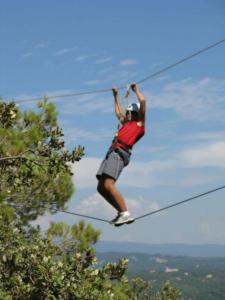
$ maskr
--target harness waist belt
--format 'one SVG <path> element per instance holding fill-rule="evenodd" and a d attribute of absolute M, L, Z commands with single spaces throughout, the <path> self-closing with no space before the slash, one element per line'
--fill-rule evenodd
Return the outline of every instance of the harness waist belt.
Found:
<path fill-rule="evenodd" d="M 114 138 L 113 142 L 113 146 L 118 146 L 125 150 L 125 151 L 130 152 L 130 151 L 132 148 L 132 146 L 127 144 L 124 142 L 116 138 Z"/>

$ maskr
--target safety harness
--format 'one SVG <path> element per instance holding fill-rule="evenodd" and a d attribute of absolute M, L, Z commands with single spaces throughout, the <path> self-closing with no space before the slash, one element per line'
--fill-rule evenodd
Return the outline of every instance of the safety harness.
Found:
<path fill-rule="evenodd" d="M 115 148 L 121 148 L 127 152 L 131 154 L 132 146 L 127 144 L 121 140 L 116 137 L 115 136 L 112 142 L 112 147 Z"/>

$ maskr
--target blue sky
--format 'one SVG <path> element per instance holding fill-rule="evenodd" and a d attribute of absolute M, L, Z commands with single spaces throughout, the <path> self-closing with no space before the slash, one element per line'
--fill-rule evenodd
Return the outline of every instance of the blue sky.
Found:
<path fill-rule="evenodd" d="M 174 1 L 98 1 L 22 1 L 1 1 L 0 22 L 0 94 L 2 98 L 21 100 L 47 95 L 53 95 L 108 88 L 114 85 L 125 85 L 138 80 L 200 49 L 225 37 L 225 1 Z M 145 81 L 140 87 L 147 98 L 148 104 L 146 136 L 135 146 L 130 165 L 126 168 L 118 182 L 118 186 L 124 195 L 131 211 L 136 216 L 224 184 L 225 166 L 225 44 L 223 44 L 149 81 Z M 86 157 L 74 167 L 76 192 L 67 205 L 69 209 L 82 213 L 110 219 L 114 217 L 115 213 L 96 192 L 95 173 L 110 143 L 117 124 L 113 111 L 113 101 L 110 92 L 55 100 L 59 113 L 60 126 L 64 129 L 67 144 L 69 148 L 82 143 L 86 149 Z M 102 229 L 102 240 L 123 240 L 152 243 L 216 243 L 225 244 L 224 191 L 216 193 L 187 204 L 139 221 L 132 225 L 115 228 L 103 223 L 92 221 L 94 227 Z M 77 222 L 78 218 L 58 213 L 53 216 L 46 215 L 38 220 L 45 229 L 50 220 L 65 221 L 71 224 Z M 21 109 L 35 109 L 35 103 L 21 105 Z M 124 91 L 120 92 L 124 103 Z M 130 101 L 135 99 L 132 94 Z"/>

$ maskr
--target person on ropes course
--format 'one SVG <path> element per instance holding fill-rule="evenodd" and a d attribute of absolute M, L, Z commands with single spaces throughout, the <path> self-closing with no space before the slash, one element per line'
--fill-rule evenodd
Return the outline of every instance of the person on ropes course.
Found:
<path fill-rule="evenodd" d="M 136 83 L 130 85 L 131 90 L 136 94 L 138 101 L 137 103 L 128 104 L 125 114 L 121 105 L 118 90 L 116 87 L 112 88 L 114 99 L 115 109 L 115 113 L 120 122 L 120 126 L 104 159 L 102 162 L 96 175 L 98 182 L 97 190 L 105 199 L 108 202 L 117 210 L 118 214 L 110 223 L 116 226 L 132 223 L 134 219 L 129 212 L 122 194 L 116 189 L 115 184 L 124 167 L 128 165 L 130 160 L 131 152 L 133 146 L 145 133 L 145 123 L 146 101 L 144 96 L 140 91 Z"/>

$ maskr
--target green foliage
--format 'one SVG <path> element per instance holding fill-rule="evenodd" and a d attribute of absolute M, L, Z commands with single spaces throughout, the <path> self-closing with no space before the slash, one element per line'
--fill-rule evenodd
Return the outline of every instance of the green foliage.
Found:
<path fill-rule="evenodd" d="M 13 102 L 9 103 L 0 102 L 0 203 L 3 201 L 12 205 L 16 206 L 18 214 L 22 217 L 24 222 L 35 219 L 46 211 L 47 207 L 53 212 L 55 208 L 62 208 L 74 191 L 74 189 L 71 178 L 71 162 L 79 161 L 84 154 L 84 148 L 79 146 L 70 152 L 65 148 L 62 130 L 58 127 L 57 120 L 57 113 L 54 105 L 50 103 L 49 104 L 46 99 L 38 103 L 39 112 L 28 111 L 22 112 Z"/>
<path fill-rule="evenodd" d="M 123 283 L 124 279 L 123 277 L 127 264 L 127 260 L 121 260 L 116 264 L 106 264 L 100 269 L 95 269 L 96 259 L 94 254 L 94 250 L 91 245 L 99 234 L 99 232 L 82 222 L 78 224 L 75 231 L 74 226 L 70 227 L 63 224 L 53 224 L 48 233 L 42 238 L 38 230 L 30 227 L 25 230 L 20 221 L 11 214 L 5 214 L 4 208 L 1 208 L 0 223 L 0 281 L 2 285 L 2 289 L 5 293 L 9 293 L 15 299 L 116 299 L 111 295 L 117 293 L 118 287 L 113 283 L 117 281 Z M 53 241 L 55 236 L 65 238 L 65 231 L 67 236 L 71 236 L 70 243 L 73 247 L 61 247 L 61 243 Z M 89 234 L 84 234 L 83 239 L 79 227 L 83 232 L 89 227 Z M 82 247 L 87 243 L 87 248 Z M 123 299 L 129 299 L 128 297 Z"/>
<path fill-rule="evenodd" d="M 149 299 L 156 300 L 176 300 L 181 299 L 177 290 L 172 287 L 167 283 L 156 297 L 150 295 L 151 288 L 149 284 L 138 278 L 130 283 L 124 274 L 129 260 L 121 259 L 116 263 L 108 263 L 99 268 L 95 267 L 97 262 L 93 245 L 100 233 L 94 230 L 91 226 L 81 222 L 75 226 L 71 226 L 61 223 L 52 225 L 44 236 L 41 235 L 39 229 L 26 226 L 26 230 L 20 221 L 7 206 L 2 206 L 0 212 L 0 295 L 4 295 L 5 299 L 59 299 L 106 300 L 110 299 L 115 300 L 133 300 L 138 299 L 145 300 Z"/>
<path fill-rule="evenodd" d="M 60 245 L 61 249 L 62 249 L 67 252 L 76 249 L 79 251 L 84 251 L 89 248 L 90 244 L 90 243 L 95 244 L 99 238 L 101 233 L 99 230 L 94 230 L 92 226 L 90 224 L 86 224 L 83 220 L 79 224 L 75 224 L 72 226 L 70 226 L 64 223 L 52 223 L 50 227 L 47 232 L 47 236 L 55 239 L 56 240 L 58 245 Z"/>
<path fill-rule="evenodd" d="M 57 115 L 54 104 L 49 104 L 45 98 L 39 105 L 39 113 L 30 111 L 24 113 L 13 103 L 0 102 L 0 299 L 9 300 L 15 299 L 20 300 L 72 300 L 76 299 L 87 300 L 145 300 L 150 299 L 151 286 L 139 278 L 129 282 L 125 275 L 128 264 L 128 260 L 124 258 L 115 263 L 107 263 L 100 268 L 97 264 L 97 260 L 93 246 L 99 238 L 100 232 L 84 222 L 70 226 L 63 223 L 52 223 L 46 234 L 41 234 L 39 227 L 32 227 L 29 222 L 45 212 L 48 208 L 53 212 L 55 208 L 62 208 L 73 192 L 71 164 L 80 160 L 84 153 L 83 147 L 79 146 L 71 152 L 64 148 L 63 134 L 57 123 Z M 152 300 L 175 300 L 178 294 L 174 288 L 168 284 L 158 293 L 157 298 L 151 297 Z"/>
<path fill-rule="evenodd" d="M 148 281 L 144 281 L 142 278 L 138 277 L 137 277 L 131 281 L 131 285 L 133 293 L 134 299 L 141 299 L 146 300 L 153 299 L 152 287 Z"/>
<path fill-rule="evenodd" d="M 11 296 L 6 292 L 0 288 L 0 300 L 12 300 L 12 296 Z"/>
<path fill-rule="evenodd" d="M 163 286 L 161 290 L 158 292 L 156 297 L 155 300 L 183 300 L 182 295 L 181 291 L 180 291 L 176 288 L 171 285 L 169 281 L 167 281 Z"/>

